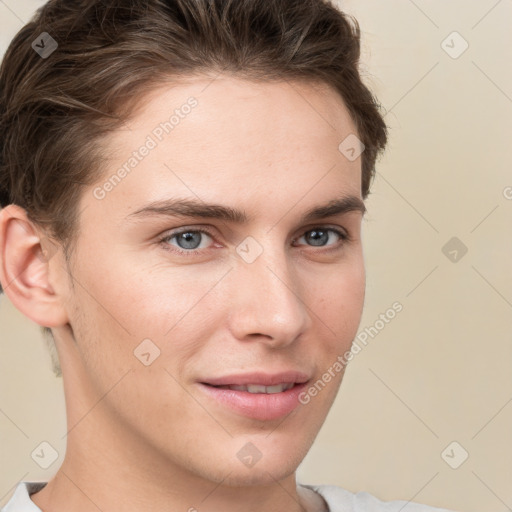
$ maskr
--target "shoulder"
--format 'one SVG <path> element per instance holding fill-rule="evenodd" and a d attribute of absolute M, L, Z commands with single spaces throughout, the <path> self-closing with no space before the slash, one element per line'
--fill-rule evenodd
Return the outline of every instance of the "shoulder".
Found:
<path fill-rule="evenodd" d="M 41 512 L 40 508 L 36 506 L 34 502 L 30 499 L 30 495 L 42 489 L 46 484 L 46 482 L 20 482 L 15 488 L 14 492 L 9 500 L 0 511 L 1 512 Z"/>
<path fill-rule="evenodd" d="M 361 492 L 353 493 L 337 486 L 331 485 L 311 485 L 299 484 L 313 490 L 320 494 L 326 502 L 329 508 L 329 512 L 454 512 L 446 509 L 438 508 L 418 503 L 403 500 L 391 501 L 383 501 L 368 492 Z"/>

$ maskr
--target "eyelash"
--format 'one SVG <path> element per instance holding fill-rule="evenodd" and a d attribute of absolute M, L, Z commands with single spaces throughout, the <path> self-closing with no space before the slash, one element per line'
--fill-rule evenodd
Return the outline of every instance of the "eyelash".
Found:
<path fill-rule="evenodd" d="M 159 242 L 165 250 L 187 257 L 191 257 L 203 254 L 207 249 L 197 249 L 185 250 L 175 246 L 170 246 L 167 242 L 180 235 L 186 233 L 201 233 L 209 235 L 213 240 L 214 238 L 213 234 L 208 230 L 204 228 L 196 228 L 192 229 L 185 229 L 168 234 L 159 240 Z M 333 232 L 339 236 L 342 241 L 342 245 L 336 248 L 331 247 L 330 249 L 338 250 L 347 242 L 351 241 L 350 236 L 345 232 L 335 228 L 324 226 L 316 226 L 305 231 L 299 238 L 312 231 L 319 230 Z M 314 245 L 309 247 L 315 247 Z M 321 248 L 323 246 L 317 246 Z"/>

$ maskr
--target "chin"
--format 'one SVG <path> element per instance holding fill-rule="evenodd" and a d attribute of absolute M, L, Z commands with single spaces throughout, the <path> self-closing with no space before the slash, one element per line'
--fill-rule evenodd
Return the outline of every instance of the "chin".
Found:
<path fill-rule="evenodd" d="M 226 485 L 238 486 L 253 485 L 275 485 L 276 481 L 281 481 L 294 473 L 306 455 L 310 446 L 305 439 L 297 440 L 290 436 L 285 438 L 276 431 L 265 440 L 265 436 L 254 436 L 247 444 L 241 443 L 242 450 L 237 450 L 236 458 L 225 461 L 228 466 L 226 473 L 230 473 L 225 481 Z M 253 461 L 249 458 L 254 454 Z M 255 447 L 260 447 L 257 453 Z M 275 437 L 270 443 L 271 436 Z"/>
<path fill-rule="evenodd" d="M 277 481 L 280 481 L 292 475 L 296 470 L 296 466 L 289 463 L 280 466 L 276 464 L 264 465 L 261 460 L 256 465 L 251 468 L 241 467 L 232 468 L 232 472 L 222 481 L 222 485 L 234 487 L 261 486 L 268 486 L 275 485 Z"/>

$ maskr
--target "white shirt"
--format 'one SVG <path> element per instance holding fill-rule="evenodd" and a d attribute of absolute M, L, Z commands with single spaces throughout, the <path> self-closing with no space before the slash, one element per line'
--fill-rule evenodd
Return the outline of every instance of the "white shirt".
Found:
<path fill-rule="evenodd" d="M 299 484 L 303 487 L 309 488 L 320 494 L 327 503 L 329 508 L 327 512 L 453 512 L 446 509 L 437 508 L 402 500 L 383 502 L 367 492 L 362 492 L 352 493 L 340 487 L 332 485 L 313 485 Z M 17 486 L 13 495 L 9 501 L 0 512 L 43 512 L 34 503 L 30 498 L 30 495 L 42 489 L 47 484 L 44 482 L 21 482 Z"/>

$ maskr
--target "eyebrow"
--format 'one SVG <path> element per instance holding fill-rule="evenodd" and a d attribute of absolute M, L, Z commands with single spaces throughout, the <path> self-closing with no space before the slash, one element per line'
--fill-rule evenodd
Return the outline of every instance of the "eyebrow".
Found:
<path fill-rule="evenodd" d="M 211 204 L 192 198 L 186 199 L 170 199 L 155 201 L 129 214 L 126 219 L 131 220 L 155 216 L 165 216 L 182 217 L 204 219 L 216 219 L 236 224 L 245 224 L 253 219 L 245 211 L 218 204 Z M 323 205 L 316 206 L 310 209 L 303 214 L 299 222 L 303 223 L 356 211 L 364 215 L 367 211 L 363 201 L 357 196 L 349 195 L 340 198 L 334 199 Z"/>

